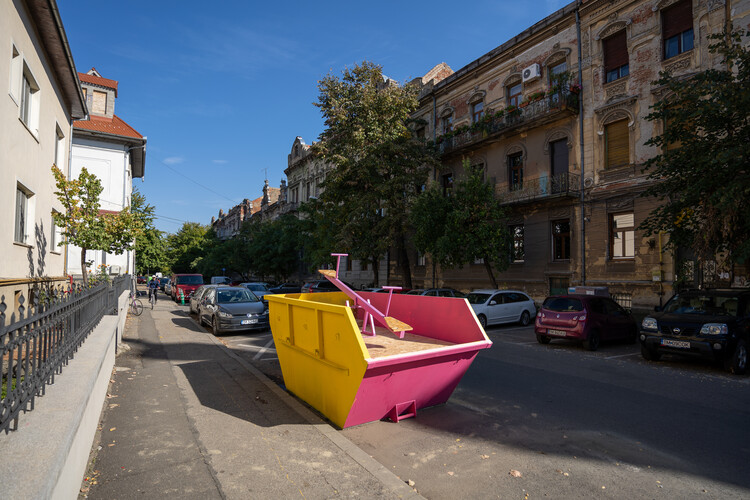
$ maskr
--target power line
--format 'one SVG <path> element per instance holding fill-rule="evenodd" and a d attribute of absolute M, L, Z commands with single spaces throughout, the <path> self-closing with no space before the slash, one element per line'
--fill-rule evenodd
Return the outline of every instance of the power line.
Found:
<path fill-rule="evenodd" d="M 238 201 L 230 198 L 218 192 L 211 189 L 187 176 L 183 173 L 173 168 L 169 165 L 163 161 L 161 163 L 168 168 L 174 172 L 197 185 L 202 188 L 212 193 L 222 197 L 226 199 L 235 204 L 239 203 Z"/>

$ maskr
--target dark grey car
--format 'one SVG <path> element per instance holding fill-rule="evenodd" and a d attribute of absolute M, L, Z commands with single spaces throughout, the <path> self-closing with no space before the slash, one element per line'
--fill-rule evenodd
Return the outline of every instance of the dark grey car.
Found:
<path fill-rule="evenodd" d="M 211 288 L 214 288 L 218 285 L 204 285 L 200 287 L 190 296 L 189 303 L 190 314 L 198 313 L 198 308 L 199 304 L 207 290 Z"/>
<path fill-rule="evenodd" d="M 198 305 L 198 316 L 199 322 L 207 324 L 212 327 L 214 335 L 218 335 L 224 332 L 246 330 L 264 330 L 269 328 L 269 322 L 268 311 L 262 301 L 248 289 L 243 287 L 217 286 L 206 290 Z"/>

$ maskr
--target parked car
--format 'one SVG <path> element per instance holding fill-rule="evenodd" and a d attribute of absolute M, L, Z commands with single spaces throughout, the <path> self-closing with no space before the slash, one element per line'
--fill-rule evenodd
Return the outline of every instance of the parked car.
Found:
<path fill-rule="evenodd" d="M 283 283 L 280 285 L 268 288 L 271 294 L 276 294 L 300 293 L 301 287 L 299 284 L 293 283 Z"/>
<path fill-rule="evenodd" d="M 231 284 L 231 280 L 229 277 L 223 276 L 214 276 L 210 278 L 210 284 L 227 284 L 227 285 Z"/>
<path fill-rule="evenodd" d="M 471 306 L 483 328 L 493 324 L 517 322 L 526 327 L 536 315 L 536 307 L 534 301 L 523 292 L 512 290 L 476 290 L 466 295 L 467 300 Z"/>
<path fill-rule="evenodd" d="M 644 359 L 657 362 L 663 354 L 671 354 L 708 359 L 722 363 L 726 370 L 735 374 L 744 374 L 747 369 L 747 350 L 750 343 L 750 289 L 709 289 L 707 290 L 690 290 L 676 294 L 661 308 L 657 307 L 655 312 L 642 320 L 640 331 L 641 352 Z"/>
<path fill-rule="evenodd" d="M 256 282 L 246 282 L 241 284 L 238 286 L 243 286 L 251 291 L 262 300 L 264 296 L 271 293 L 267 287 L 264 283 Z"/>
<path fill-rule="evenodd" d="M 159 282 L 159 286 L 160 290 L 164 292 L 166 291 L 165 288 L 166 284 L 170 281 L 170 278 L 165 277 L 162 277 L 158 278 Z"/>
<path fill-rule="evenodd" d="M 315 280 L 309 281 L 303 284 L 301 288 L 301 293 L 308 293 L 331 292 L 336 292 L 340 290 L 333 283 L 326 279 L 322 280 Z M 349 288 L 354 288 L 348 283 L 344 282 Z"/>
<path fill-rule="evenodd" d="M 199 322 L 209 324 L 212 328 L 214 335 L 219 335 L 224 332 L 242 330 L 261 330 L 269 328 L 268 310 L 260 299 L 245 287 L 235 287 L 219 285 L 207 289 L 197 306 Z"/>
<path fill-rule="evenodd" d="M 403 293 L 411 295 L 435 296 L 444 297 L 453 297 L 464 298 L 465 294 L 457 290 L 450 288 L 431 288 L 429 289 L 413 289 Z"/>
<path fill-rule="evenodd" d="M 547 297 L 536 315 L 535 328 L 536 337 L 539 343 L 548 344 L 552 338 L 562 338 L 582 341 L 584 349 L 595 351 L 599 346 L 601 341 L 620 339 L 632 343 L 636 341 L 638 333 L 638 327 L 630 313 L 610 298 L 591 295 L 576 295 L 570 294 Z"/>
<path fill-rule="evenodd" d="M 172 284 L 171 280 L 170 280 L 166 282 L 164 286 L 164 291 L 167 296 L 172 297 Z"/>
<path fill-rule="evenodd" d="M 137 276 L 136 282 L 138 283 L 136 284 L 147 284 L 148 281 L 146 276 Z"/>
<path fill-rule="evenodd" d="M 174 301 L 179 301 L 182 294 L 187 302 L 190 296 L 201 286 L 203 285 L 203 276 L 200 274 L 174 274 L 171 279 L 172 288 L 171 291 L 171 295 Z"/>
<path fill-rule="evenodd" d="M 201 285 L 191 296 L 189 302 L 189 308 L 190 314 L 198 314 L 198 305 L 208 289 L 216 287 L 218 285 L 209 285 Z"/>

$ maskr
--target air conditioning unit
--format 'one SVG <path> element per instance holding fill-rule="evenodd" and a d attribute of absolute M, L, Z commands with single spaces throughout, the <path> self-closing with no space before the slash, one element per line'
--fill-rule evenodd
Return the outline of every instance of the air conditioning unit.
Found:
<path fill-rule="evenodd" d="M 530 66 L 529 66 L 523 70 L 522 74 L 522 78 L 523 82 L 527 82 L 535 79 L 541 77 L 541 69 L 540 64 L 536 63 Z"/>
<path fill-rule="evenodd" d="M 121 274 L 121 267 L 118 265 L 111 265 L 109 268 L 109 274 L 112 275 L 117 275 Z"/>

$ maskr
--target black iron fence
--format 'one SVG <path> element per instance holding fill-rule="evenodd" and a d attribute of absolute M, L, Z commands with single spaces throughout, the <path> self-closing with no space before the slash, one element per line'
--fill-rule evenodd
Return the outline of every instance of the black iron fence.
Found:
<path fill-rule="evenodd" d="M 506 204 L 522 202 L 556 195 L 563 196 L 578 196 L 580 192 L 580 175 L 565 172 L 552 176 L 545 176 L 533 179 L 524 179 L 516 185 L 512 185 L 508 191 L 502 194 L 501 201 Z"/>
<path fill-rule="evenodd" d="M 28 302 L 22 295 L 18 299 L 17 311 L 6 317 L 7 304 L 5 296 L 0 297 L 0 364 L 1 370 L 0 431 L 17 430 L 19 417 L 22 412 L 34 409 L 35 397 L 44 395 L 46 386 L 53 383 L 55 375 L 59 374 L 104 315 L 116 313 L 118 297 L 130 287 L 131 276 L 125 275 L 116 278 L 110 283 L 100 283 L 88 289 L 78 286 L 66 289 L 33 289 Z"/>

